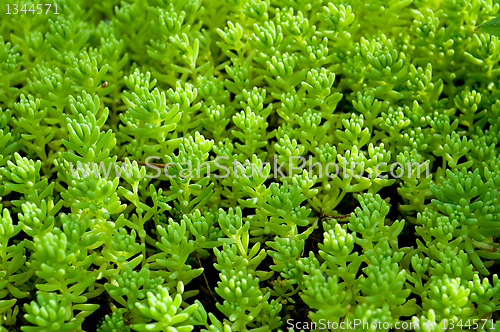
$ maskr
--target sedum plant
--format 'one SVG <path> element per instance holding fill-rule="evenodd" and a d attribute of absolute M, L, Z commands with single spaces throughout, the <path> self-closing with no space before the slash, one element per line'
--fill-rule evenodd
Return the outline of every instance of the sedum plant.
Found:
<path fill-rule="evenodd" d="M 56 0 L 51 2 L 6 0 L 0 10 L 0 331 L 176 331 L 239 332 L 348 330 L 350 322 L 361 321 L 368 325 L 351 329 L 374 331 L 492 331 L 500 328 L 500 284 L 497 272 L 500 261 L 500 83 L 499 1 L 495 0 L 394 0 L 390 1 L 306 0 L 169 0 Z"/>

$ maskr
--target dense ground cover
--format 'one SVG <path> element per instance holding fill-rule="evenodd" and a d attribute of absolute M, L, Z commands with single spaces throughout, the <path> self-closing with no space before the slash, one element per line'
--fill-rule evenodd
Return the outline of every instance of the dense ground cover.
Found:
<path fill-rule="evenodd" d="M 50 2 L 5 0 L 0 5 L 0 331 L 272 331 L 294 329 L 387 331 L 391 328 L 418 331 L 498 330 L 500 286 L 495 270 L 499 261 L 500 190 L 500 39 L 474 28 L 498 15 L 499 5 L 491 0 L 333 0 L 173 0 L 58 0 Z"/>

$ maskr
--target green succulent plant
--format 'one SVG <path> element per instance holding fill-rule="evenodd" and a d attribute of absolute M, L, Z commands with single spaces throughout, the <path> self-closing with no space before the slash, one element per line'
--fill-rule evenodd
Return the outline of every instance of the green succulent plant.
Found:
<path fill-rule="evenodd" d="M 389 1 L 313 0 L 144 0 L 56 0 L 46 4 L 37 0 L 3 1 L 0 12 L 0 331 L 165 331 L 250 332 L 309 330 L 348 330 L 354 321 L 367 323 L 352 330 L 387 331 L 406 325 L 409 331 L 492 331 L 500 327 L 500 283 L 495 269 L 500 261 L 500 158 L 500 51 L 499 1 L 495 0 L 393 0 Z"/>

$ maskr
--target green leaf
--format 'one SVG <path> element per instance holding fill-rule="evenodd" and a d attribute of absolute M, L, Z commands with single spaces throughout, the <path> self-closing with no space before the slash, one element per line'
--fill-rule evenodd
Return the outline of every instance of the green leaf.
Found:
<path fill-rule="evenodd" d="M 482 24 L 475 29 L 475 31 L 482 31 L 495 36 L 500 37 L 500 17 L 498 17 L 493 19 Z"/>

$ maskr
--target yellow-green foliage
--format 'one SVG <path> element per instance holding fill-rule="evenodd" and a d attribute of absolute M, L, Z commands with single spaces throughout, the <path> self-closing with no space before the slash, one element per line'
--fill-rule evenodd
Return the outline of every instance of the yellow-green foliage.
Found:
<path fill-rule="evenodd" d="M 414 331 L 487 331 L 499 328 L 500 284 L 494 268 L 500 260 L 500 143 L 500 43 L 496 19 L 475 29 L 500 13 L 496 0 L 73 0 L 6 0 L 0 2 L 0 331 L 52 332 L 67 331 L 250 331 L 319 330 L 358 320 L 370 324 L 368 329 L 358 325 L 355 330 L 386 331 L 403 321 Z M 342 166 L 337 176 L 329 177 L 323 167 L 333 163 Z M 302 157 L 314 168 L 302 167 Z M 185 165 L 201 165 L 191 172 Z"/>

